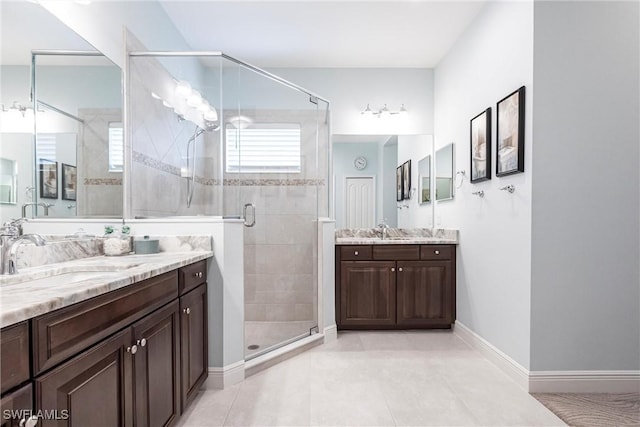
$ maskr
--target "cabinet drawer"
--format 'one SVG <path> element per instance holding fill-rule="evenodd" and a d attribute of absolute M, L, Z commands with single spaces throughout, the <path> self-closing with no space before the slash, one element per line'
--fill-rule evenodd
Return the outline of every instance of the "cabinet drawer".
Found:
<path fill-rule="evenodd" d="M 348 246 L 342 246 L 340 254 L 342 260 L 372 260 L 372 249 L 370 245 L 350 245 Z"/>
<path fill-rule="evenodd" d="M 178 296 L 178 288 L 177 271 L 173 271 L 88 300 L 52 312 L 33 319 L 33 353 L 34 374 L 36 375 L 81 351 L 165 304 Z"/>
<path fill-rule="evenodd" d="M 207 267 L 206 260 L 203 260 L 179 269 L 179 293 L 181 295 L 193 289 L 207 280 Z"/>
<path fill-rule="evenodd" d="M 420 245 L 377 245 L 373 247 L 373 260 L 420 260 Z"/>
<path fill-rule="evenodd" d="M 0 334 L 0 343 L 1 352 L 0 356 L 1 362 L 1 391 L 2 393 L 26 381 L 30 378 L 29 360 L 29 331 L 28 322 L 25 321 L 15 325 L 3 328 Z"/>
<path fill-rule="evenodd" d="M 420 252 L 420 259 L 425 260 L 431 260 L 452 259 L 455 250 L 455 246 L 449 245 L 422 245 Z"/>

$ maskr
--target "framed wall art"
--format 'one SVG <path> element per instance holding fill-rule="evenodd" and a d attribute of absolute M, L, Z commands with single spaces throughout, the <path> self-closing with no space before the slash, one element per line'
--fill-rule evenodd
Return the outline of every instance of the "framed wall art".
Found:
<path fill-rule="evenodd" d="M 403 199 L 410 199 L 411 185 L 411 160 L 407 160 L 402 166 L 402 170 L 403 192 Z"/>
<path fill-rule="evenodd" d="M 76 166 L 74 166 L 62 163 L 61 165 L 62 185 L 62 199 L 76 201 L 77 177 L 77 173 Z"/>
<path fill-rule="evenodd" d="M 487 109 L 470 120 L 470 168 L 471 172 L 470 181 L 473 183 L 491 179 L 491 107 Z"/>
<path fill-rule="evenodd" d="M 503 176 L 524 171 L 524 136 L 525 114 L 525 87 L 523 86 L 518 89 L 501 100 L 497 104 L 497 123 L 496 152 L 496 176 Z"/>
<path fill-rule="evenodd" d="M 403 169 L 402 165 L 397 167 L 396 174 L 396 183 L 397 197 L 397 201 L 402 201 L 404 196 L 403 187 L 403 175 L 402 173 Z"/>
<path fill-rule="evenodd" d="M 57 199 L 58 197 L 58 179 L 57 168 L 58 164 L 57 162 L 44 159 L 39 159 L 39 168 L 40 198 Z"/>

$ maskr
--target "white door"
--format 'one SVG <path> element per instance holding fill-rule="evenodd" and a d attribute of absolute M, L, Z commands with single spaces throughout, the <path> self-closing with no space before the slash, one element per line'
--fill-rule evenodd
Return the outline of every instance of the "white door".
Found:
<path fill-rule="evenodd" d="M 345 185 L 345 228 L 371 228 L 375 227 L 375 200 L 374 177 L 347 177 Z"/>

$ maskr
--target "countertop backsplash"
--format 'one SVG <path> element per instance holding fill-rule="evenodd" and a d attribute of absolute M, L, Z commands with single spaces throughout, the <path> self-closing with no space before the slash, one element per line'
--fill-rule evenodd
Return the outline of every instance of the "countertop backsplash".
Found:
<path fill-rule="evenodd" d="M 79 238 L 66 238 L 62 235 L 43 235 L 48 244 L 38 247 L 31 243 L 22 244 L 18 250 L 17 264 L 18 270 L 22 269 L 104 255 L 103 237 Z M 159 252 L 177 252 L 212 251 L 213 244 L 211 235 L 201 235 L 197 236 L 149 236 L 150 238 L 159 240 Z M 143 239 L 143 235 L 137 236 L 133 239 Z"/>

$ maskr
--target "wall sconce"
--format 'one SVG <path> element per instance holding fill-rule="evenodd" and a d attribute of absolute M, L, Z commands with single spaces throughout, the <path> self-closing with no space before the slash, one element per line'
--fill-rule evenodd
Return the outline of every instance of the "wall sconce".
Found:
<path fill-rule="evenodd" d="M 387 104 L 384 104 L 383 107 L 378 110 L 372 110 L 369 104 L 367 104 L 366 108 L 360 113 L 366 117 L 373 117 L 374 115 L 379 118 L 383 118 L 395 115 L 405 116 L 408 112 L 408 111 L 403 103 L 398 111 L 392 111 L 388 109 Z"/>

